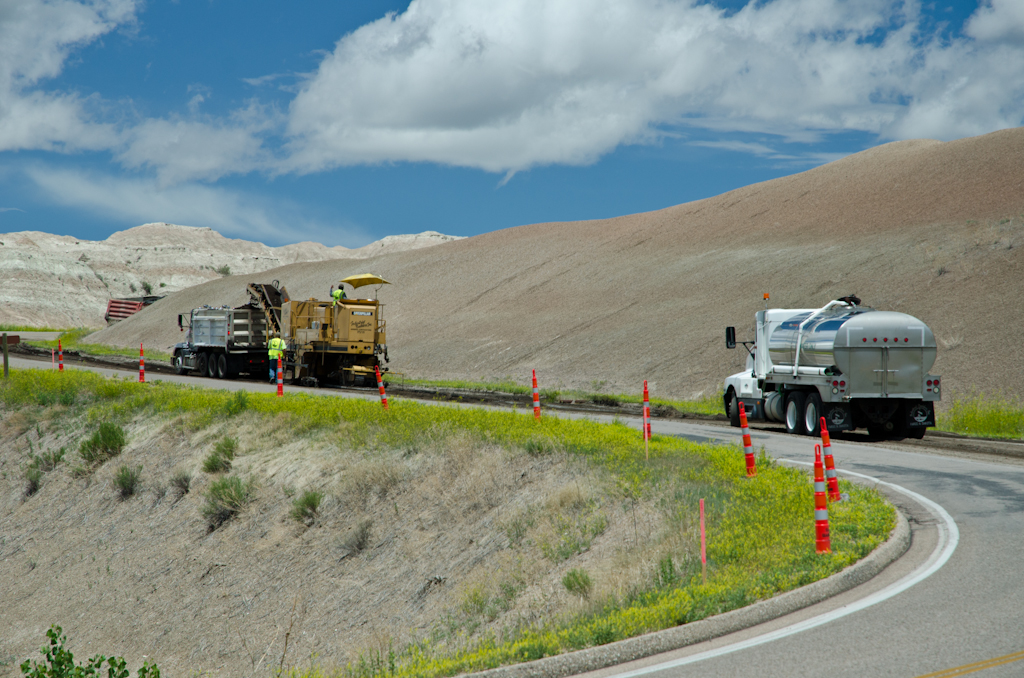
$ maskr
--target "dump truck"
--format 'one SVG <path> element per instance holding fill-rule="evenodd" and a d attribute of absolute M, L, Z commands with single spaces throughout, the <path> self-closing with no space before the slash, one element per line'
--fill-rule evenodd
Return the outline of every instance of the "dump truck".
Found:
<path fill-rule="evenodd" d="M 198 376 L 205 376 L 213 378 L 234 378 L 241 374 L 266 377 L 268 373 L 267 320 L 262 309 L 249 305 L 236 308 L 206 306 L 194 309 L 188 314 L 178 314 L 178 326 L 181 331 L 187 331 L 185 341 L 175 345 L 172 354 L 172 363 L 178 375 L 193 372 Z"/>
<path fill-rule="evenodd" d="M 853 295 L 835 300 L 818 309 L 768 309 L 755 313 L 755 339 L 741 342 L 748 351 L 745 370 L 726 378 L 722 397 L 732 426 L 739 426 L 739 403 L 743 404 L 749 419 L 782 422 L 790 434 L 819 435 L 822 416 L 830 433 L 865 428 L 875 437 L 902 438 L 922 438 L 927 428 L 935 425 L 934 403 L 941 398 L 941 377 L 929 373 L 938 354 L 933 333 L 923 321 L 904 313 L 877 310 L 861 305 L 861 300 Z M 737 345 L 735 327 L 726 327 L 726 347 L 732 349 Z"/>
<path fill-rule="evenodd" d="M 231 378 L 243 373 L 261 377 L 269 372 L 267 341 L 274 336 L 282 338 L 286 345 L 282 362 L 283 378 L 289 382 L 311 386 L 376 384 L 376 369 L 386 373 L 389 359 L 386 341 L 386 324 L 382 316 L 383 305 L 377 299 L 293 300 L 278 280 L 271 283 L 251 283 L 247 285 L 249 304 L 235 308 L 206 306 L 178 316 L 179 329 L 188 331 L 185 341 L 175 346 L 172 361 L 179 374 L 192 371 L 201 376 Z M 390 284 L 374 274 L 360 274 L 340 280 L 356 289 L 364 286 Z"/>

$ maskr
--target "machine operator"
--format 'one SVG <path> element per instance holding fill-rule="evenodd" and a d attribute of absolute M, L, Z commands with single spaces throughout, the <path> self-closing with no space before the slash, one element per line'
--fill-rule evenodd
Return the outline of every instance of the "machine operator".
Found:
<path fill-rule="evenodd" d="M 283 359 L 283 351 L 286 347 L 284 340 L 279 337 L 273 337 L 268 343 L 268 353 L 270 368 L 270 383 L 276 383 L 278 359 Z"/>
<path fill-rule="evenodd" d="M 339 302 L 347 298 L 342 283 L 339 283 L 337 290 L 332 285 L 331 291 L 332 303 L 332 307 L 336 306 Z"/>

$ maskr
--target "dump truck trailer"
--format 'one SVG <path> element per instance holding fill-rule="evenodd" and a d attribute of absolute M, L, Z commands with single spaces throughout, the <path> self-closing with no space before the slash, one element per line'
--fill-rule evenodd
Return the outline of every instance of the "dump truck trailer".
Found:
<path fill-rule="evenodd" d="M 185 340 L 173 347 L 172 362 L 177 374 L 193 373 L 213 378 L 234 378 L 241 374 L 247 374 L 264 377 L 268 374 L 267 329 L 267 320 L 262 309 L 252 305 L 235 308 L 205 306 L 177 316 L 179 329 L 187 332 Z"/>
<path fill-rule="evenodd" d="M 908 314 L 876 310 L 862 305 L 856 296 L 836 300 L 819 309 L 766 309 L 755 314 L 755 340 L 741 342 L 748 350 L 746 369 L 725 379 L 723 400 L 732 425 L 739 426 L 739 403 L 743 403 L 749 419 L 782 422 L 791 434 L 819 435 L 822 416 L 830 433 L 865 428 L 875 437 L 923 437 L 927 427 L 935 425 L 934 402 L 941 400 L 940 376 L 929 374 L 936 358 L 936 345 L 933 333 L 925 323 Z M 734 326 L 726 328 L 726 348 L 736 348 Z"/>

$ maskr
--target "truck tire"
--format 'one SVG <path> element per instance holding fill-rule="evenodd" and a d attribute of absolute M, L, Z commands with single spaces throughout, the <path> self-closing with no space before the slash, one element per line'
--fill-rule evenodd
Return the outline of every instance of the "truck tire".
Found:
<path fill-rule="evenodd" d="M 732 427 L 740 427 L 739 406 L 739 401 L 734 391 L 730 389 L 728 403 L 728 414 L 730 423 Z"/>
<path fill-rule="evenodd" d="M 927 429 L 924 427 L 909 427 L 908 430 L 907 437 L 920 440 L 924 438 Z"/>
<path fill-rule="evenodd" d="M 820 423 L 820 418 L 822 414 L 822 402 L 818 393 L 813 392 L 806 395 L 804 407 L 804 430 L 807 435 L 815 436 L 819 436 L 821 432 Z"/>
<path fill-rule="evenodd" d="M 786 398 L 785 419 L 786 429 L 788 433 L 800 435 L 807 434 L 804 425 L 804 407 L 806 394 L 799 391 L 793 391 L 788 394 Z"/>
<path fill-rule="evenodd" d="M 198 356 L 196 362 L 196 367 L 197 375 L 201 377 L 206 376 L 208 355 L 205 352 L 201 352 Z"/>
<path fill-rule="evenodd" d="M 227 378 L 228 374 L 227 369 L 227 359 L 225 354 L 220 354 L 217 359 L 217 372 L 216 374 L 217 378 L 223 379 Z"/>
<path fill-rule="evenodd" d="M 187 373 L 188 369 L 184 367 L 184 363 L 183 356 L 179 354 L 174 356 L 173 363 L 176 374 L 183 375 Z"/>
<path fill-rule="evenodd" d="M 216 378 L 217 364 L 217 354 L 211 352 L 208 356 L 206 374 L 207 378 Z"/>

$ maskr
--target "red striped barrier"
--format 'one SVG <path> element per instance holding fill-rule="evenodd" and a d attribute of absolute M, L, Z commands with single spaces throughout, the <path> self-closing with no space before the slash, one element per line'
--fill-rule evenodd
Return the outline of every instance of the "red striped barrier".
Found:
<path fill-rule="evenodd" d="M 282 357 L 278 355 L 277 362 L 277 370 L 276 374 L 277 378 L 277 396 L 282 398 L 283 394 L 283 378 L 282 361 Z"/>
<path fill-rule="evenodd" d="M 746 470 L 747 477 L 753 477 L 757 475 L 756 468 L 756 462 L 753 450 L 751 438 L 748 427 L 748 423 L 743 402 L 739 402 L 739 415 L 745 456 Z"/>
<path fill-rule="evenodd" d="M 538 384 L 535 370 L 532 370 L 532 377 L 533 399 L 534 416 L 538 422 L 541 418 Z"/>
<path fill-rule="evenodd" d="M 383 381 L 379 370 L 379 366 L 375 366 L 375 370 L 380 396 L 382 406 L 385 411 L 389 409 Z"/>
<path fill-rule="evenodd" d="M 830 437 L 828 432 L 825 417 L 820 417 L 820 426 L 828 496 L 829 501 L 841 501 L 842 497 L 839 491 L 838 482 L 833 456 L 831 452 Z"/>
<path fill-rule="evenodd" d="M 139 377 L 139 383 L 145 383 L 145 365 L 144 356 L 143 345 L 140 341 L 140 354 Z"/>
<path fill-rule="evenodd" d="M 814 480 L 815 527 L 816 531 L 816 554 L 830 554 L 831 552 L 825 478 L 820 445 L 815 445 Z"/>
<path fill-rule="evenodd" d="M 62 344 L 60 339 L 58 339 L 58 368 L 61 373 L 64 369 L 63 362 L 63 357 Z"/>

